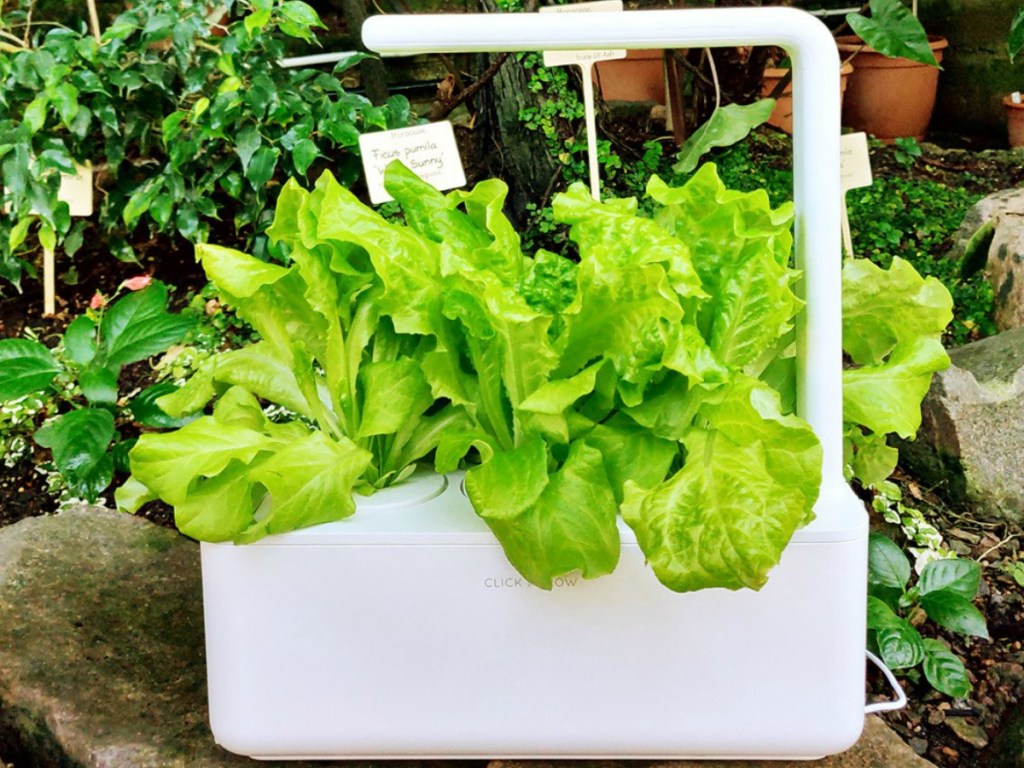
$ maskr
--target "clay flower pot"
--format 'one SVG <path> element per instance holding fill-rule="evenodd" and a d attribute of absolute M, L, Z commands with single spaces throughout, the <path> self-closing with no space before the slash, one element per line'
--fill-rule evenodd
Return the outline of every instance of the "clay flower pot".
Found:
<path fill-rule="evenodd" d="M 1015 148 L 1024 147 L 1024 100 L 1020 103 L 1015 103 L 1009 95 L 1002 100 L 1006 110 L 1008 130 L 1009 144 L 1011 148 Z"/>
<path fill-rule="evenodd" d="M 604 101 L 619 101 L 638 102 L 651 101 L 664 105 L 666 100 L 664 66 L 664 52 L 659 49 L 629 50 L 625 59 L 598 61 L 595 66 L 595 81 L 599 84 Z"/>
<path fill-rule="evenodd" d="M 793 119 L 792 85 L 790 82 L 786 87 L 781 95 L 776 98 L 776 105 L 767 123 L 782 130 L 787 133 L 792 133 Z M 764 72 L 762 86 L 762 97 L 767 97 L 772 94 L 780 80 L 788 74 L 790 70 L 786 68 L 767 67 Z M 840 76 L 840 94 L 842 103 L 850 74 L 855 70 L 851 64 L 847 63 L 841 67 Z"/>
<path fill-rule="evenodd" d="M 883 141 L 890 141 L 902 137 L 924 138 L 935 103 L 939 69 L 902 58 L 891 58 L 879 53 L 855 36 L 842 36 L 836 39 L 841 56 L 846 59 L 853 55 L 854 72 L 850 77 L 843 112 L 843 124 L 856 130 L 864 131 Z M 929 42 L 936 59 L 940 62 L 948 41 L 940 37 L 930 37 Z"/>

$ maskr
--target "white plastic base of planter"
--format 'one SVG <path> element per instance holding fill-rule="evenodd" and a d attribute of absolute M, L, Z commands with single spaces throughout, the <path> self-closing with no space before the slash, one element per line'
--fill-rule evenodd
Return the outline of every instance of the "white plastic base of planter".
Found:
<path fill-rule="evenodd" d="M 845 486 L 817 505 L 831 505 L 827 529 L 817 521 L 797 534 L 761 592 L 714 590 L 679 595 L 657 584 L 627 527 L 622 527 L 623 555 L 615 574 L 592 581 L 567 575 L 549 592 L 529 586 L 513 569 L 462 493 L 458 479 L 426 475 L 361 503 L 360 512 L 347 520 L 266 539 L 252 546 L 202 544 L 210 714 L 215 740 L 230 751 L 262 759 L 499 757 L 674 758 L 814 758 L 845 750 L 859 738 L 864 716 L 866 553 L 866 516 L 860 503 Z"/>

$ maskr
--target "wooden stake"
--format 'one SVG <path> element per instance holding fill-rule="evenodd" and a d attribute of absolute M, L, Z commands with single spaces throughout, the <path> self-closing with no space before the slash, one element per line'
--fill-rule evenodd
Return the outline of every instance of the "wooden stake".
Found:
<path fill-rule="evenodd" d="M 589 62 L 579 64 L 582 71 L 584 105 L 588 152 L 589 176 L 591 193 L 594 200 L 600 202 L 600 191 L 595 99 L 593 84 L 593 64 Z"/>
<path fill-rule="evenodd" d="M 44 316 L 52 316 L 55 312 L 55 255 L 52 250 L 44 248 L 43 270 L 44 294 Z"/>
<path fill-rule="evenodd" d="M 94 37 L 97 43 L 101 42 L 101 32 L 98 12 L 96 0 L 86 0 L 90 19 L 90 26 Z"/>

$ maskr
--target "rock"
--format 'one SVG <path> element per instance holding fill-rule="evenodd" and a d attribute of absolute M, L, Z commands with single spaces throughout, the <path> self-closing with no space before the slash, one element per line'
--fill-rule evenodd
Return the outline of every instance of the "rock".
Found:
<path fill-rule="evenodd" d="M 0 530 L 0 760 L 41 768 L 221 768 L 254 764 L 215 747 L 207 726 L 200 575 L 197 546 L 181 536 L 140 519 L 97 508 L 80 508 L 51 517 L 26 520 Z M 849 752 L 812 764 L 820 768 L 932 768 L 877 717 L 867 717 L 863 739 Z M 260 763 L 261 767 L 360 768 L 368 763 Z M 746 762 L 743 768 L 806 768 L 807 762 Z M 679 768 L 723 768 L 727 764 L 715 761 L 671 763 Z M 491 768 L 538 768 L 550 764 L 494 761 Z M 431 761 L 430 768 L 464 768 L 466 761 Z M 670 764 L 628 761 L 628 768 L 665 768 Z M 389 768 L 428 764 L 389 762 Z"/>
<path fill-rule="evenodd" d="M 859 742 L 850 751 L 814 762 L 800 761 L 720 761 L 716 760 L 658 761 L 654 762 L 634 761 L 601 761 L 597 763 L 581 763 L 582 766 L 606 768 L 935 768 L 933 763 L 921 757 L 877 716 L 867 716 L 864 732 Z M 487 768 L 572 768 L 572 761 L 533 761 L 497 760 L 490 763 Z"/>
<path fill-rule="evenodd" d="M 214 768 L 253 765 L 251 761 L 215 746 L 207 724 L 203 625 L 198 545 L 173 532 L 140 519 L 99 508 L 83 508 L 48 517 L 28 519 L 0 530 L 0 757 L 17 765 L 44 768 Z M 261 765 L 325 767 L 342 763 L 261 763 Z"/>
<path fill-rule="evenodd" d="M 1005 332 L 951 351 L 951 367 L 937 374 L 922 405 L 922 425 L 916 441 L 900 443 L 900 455 L 918 479 L 935 486 L 943 486 L 948 497 L 957 502 L 972 501 L 975 514 L 986 519 L 1023 521 L 1024 517 L 1024 332 L 1024 328 Z"/>
<path fill-rule="evenodd" d="M 1005 330 L 1024 326 L 1024 189 L 1010 189 L 995 193 L 979 201 L 967 214 L 955 238 L 955 244 L 949 255 L 953 258 L 959 259 L 963 257 L 971 236 L 987 222 L 994 221 L 995 231 L 988 249 L 985 271 L 995 295 L 995 322 L 998 329 Z"/>
<path fill-rule="evenodd" d="M 1018 708 L 1009 710 L 1008 718 L 1000 725 L 999 731 L 995 736 L 991 746 L 981 757 L 983 762 L 978 763 L 989 768 L 1024 768 L 1024 710 Z"/>
<path fill-rule="evenodd" d="M 989 742 L 987 734 L 983 728 L 976 724 L 971 723 L 962 717 L 948 717 L 945 721 L 946 724 L 958 738 L 979 750 L 985 748 Z"/>

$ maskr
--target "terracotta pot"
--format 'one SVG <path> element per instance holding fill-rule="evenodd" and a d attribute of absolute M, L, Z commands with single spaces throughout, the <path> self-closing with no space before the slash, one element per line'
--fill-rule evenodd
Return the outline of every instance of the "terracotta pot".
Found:
<path fill-rule="evenodd" d="M 625 59 L 598 61 L 594 69 L 595 82 L 599 84 L 603 98 L 607 101 L 617 101 L 640 102 L 651 101 L 664 105 L 665 97 L 664 52 L 659 49 L 628 51 Z"/>
<path fill-rule="evenodd" d="M 792 133 L 793 119 L 792 86 L 790 82 L 786 87 L 781 95 L 777 97 L 775 107 L 767 122 L 771 125 L 780 129 L 787 133 Z M 786 68 L 767 67 L 764 72 L 762 86 L 762 97 L 770 96 L 779 82 L 790 70 Z M 847 63 L 842 66 L 840 74 L 840 96 L 842 104 L 850 75 L 855 69 L 851 64 Z"/>
<path fill-rule="evenodd" d="M 939 72 L 937 68 L 917 63 L 904 58 L 890 58 L 879 53 L 855 36 L 844 36 L 836 39 L 841 56 L 845 59 L 851 57 L 855 70 L 849 80 L 843 115 L 843 124 L 854 129 L 864 131 L 883 141 L 890 141 L 902 137 L 924 138 L 935 103 Z M 930 47 L 940 63 L 948 41 L 940 37 L 929 37 Z"/>
<path fill-rule="evenodd" d="M 1024 102 L 1020 103 L 1014 103 L 1011 97 L 1007 96 L 1002 100 L 1006 110 L 1008 129 L 1009 144 L 1011 148 L 1015 148 L 1024 147 Z"/>

